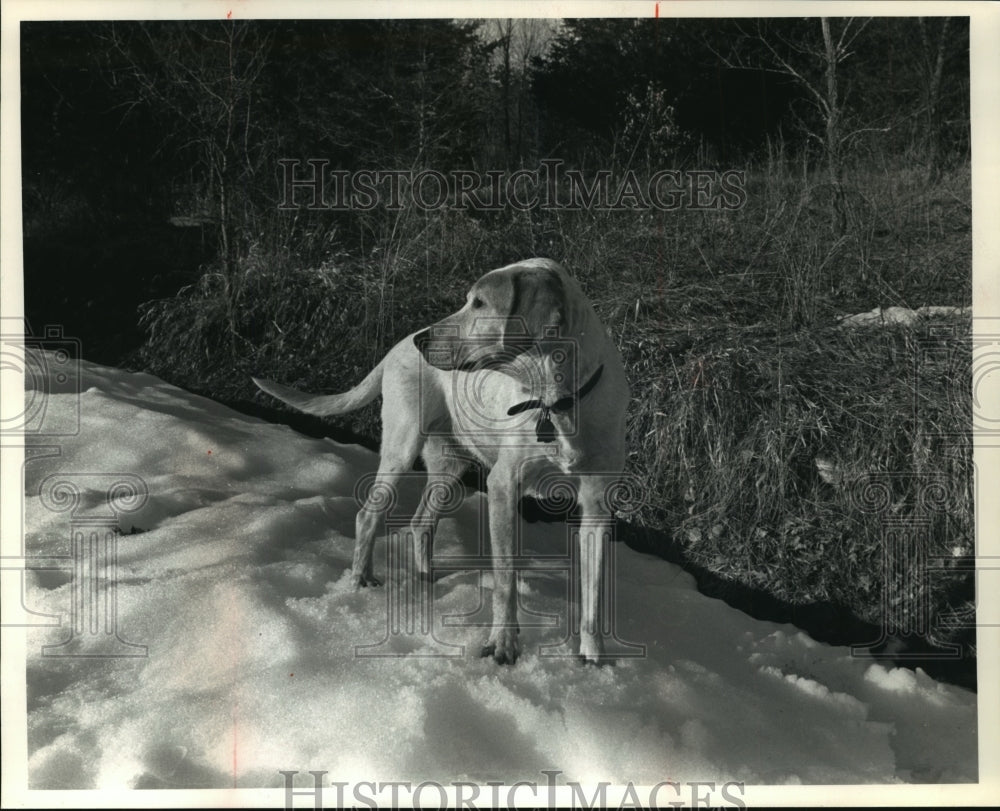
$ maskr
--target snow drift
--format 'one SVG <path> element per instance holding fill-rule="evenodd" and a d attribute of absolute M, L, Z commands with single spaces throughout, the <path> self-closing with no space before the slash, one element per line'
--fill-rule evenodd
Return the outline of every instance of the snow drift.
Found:
<path fill-rule="evenodd" d="M 976 781 L 976 698 L 970 691 L 934 681 L 920 670 L 893 669 L 816 641 L 792 626 L 763 623 L 698 592 L 691 577 L 672 564 L 616 546 L 616 627 L 619 638 L 645 646 L 645 655 L 596 669 L 558 655 L 568 594 L 566 571 L 541 568 L 523 575 L 521 586 L 523 657 L 509 669 L 478 658 L 490 574 L 457 568 L 434 582 L 435 634 L 392 637 L 380 650 L 394 657 L 359 657 L 357 647 L 385 639 L 388 589 L 349 589 L 357 480 L 376 468 L 377 456 L 363 448 L 303 437 L 288 428 L 250 418 L 145 375 L 82 363 L 80 395 L 48 379 L 48 410 L 80 410 L 81 429 L 56 455 L 33 458 L 25 465 L 27 555 L 70 556 L 70 517 L 46 504 L 41 494 L 48 476 L 77 477 L 82 492 L 76 518 L 108 508 L 96 474 L 133 474 L 149 489 L 143 506 L 120 519 L 116 627 L 121 638 L 146 650 L 134 658 L 53 657 L 41 651 L 68 638 L 72 567 L 27 572 L 30 609 L 63 616 L 62 626 L 30 630 L 27 662 L 29 785 L 34 788 L 282 787 L 281 769 L 328 770 L 328 780 L 544 781 L 541 770 L 561 770 L 563 780 L 612 783 L 704 780 L 758 783 L 859 783 Z M 470 491 L 457 511 L 442 521 L 434 559 L 477 554 L 484 495 Z M 527 546 L 540 556 L 566 554 L 565 526 L 535 524 L 528 527 Z M 385 573 L 385 541 L 376 546 L 376 570 Z"/>

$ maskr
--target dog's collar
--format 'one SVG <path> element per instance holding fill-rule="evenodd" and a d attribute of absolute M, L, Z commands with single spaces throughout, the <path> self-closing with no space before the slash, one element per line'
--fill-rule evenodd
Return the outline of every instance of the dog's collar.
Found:
<path fill-rule="evenodd" d="M 558 413 L 570 410 L 577 400 L 581 400 L 589 394 L 597 385 L 603 372 L 603 365 L 600 365 L 582 387 L 576 393 L 565 395 L 547 406 L 541 399 L 531 399 L 516 404 L 508 409 L 508 415 L 515 415 L 531 409 L 541 409 L 541 413 L 536 424 L 536 435 L 539 442 L 552 442 L 555 438 L 555 430 L 550 418 L 552 410 Z"/>

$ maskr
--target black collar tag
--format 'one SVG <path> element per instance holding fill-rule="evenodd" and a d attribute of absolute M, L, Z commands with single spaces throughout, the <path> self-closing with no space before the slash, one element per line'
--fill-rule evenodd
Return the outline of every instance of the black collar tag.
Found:
<path fill-rule="evenodd" d="M 551 409 L 542 406 L 540 416 L 535 426 L 537 442 L 550 443 L 555 440 L 555 428 L 550 418 Z"/>

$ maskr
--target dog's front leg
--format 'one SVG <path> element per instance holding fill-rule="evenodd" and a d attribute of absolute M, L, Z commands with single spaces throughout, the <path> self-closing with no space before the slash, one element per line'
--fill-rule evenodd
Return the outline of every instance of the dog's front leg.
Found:
<path fill-rule="evenodd" d="M 519 654 L 517 611 L 516 573 L 513 560 L 516 513 L 516 489 L 513 475 L 502 465 L 496 465 L 487 478 L 493 576 L 493 613 L 491 634 L 482 650 L 482 656 L 492 656 L 497 664 L 514 664 Z"/>
<path fill-rule="evenodd" d="M 580 656 L 588 663 L 600 663 L 604 653 L 602 622 L 602 587 L 604 558 L 610 544 L 613 518 L 606 507 L 606 492 L 610 483 L 602 476 L 582 476 L 579 495 L 581 512 L 579 527 L 580 578 Z"/>

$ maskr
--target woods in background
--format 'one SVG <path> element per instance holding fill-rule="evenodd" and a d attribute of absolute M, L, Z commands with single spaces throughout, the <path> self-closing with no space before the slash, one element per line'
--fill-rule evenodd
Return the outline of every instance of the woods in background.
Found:
<path fill-rule="evenodd" d="M 973 539 L 971 446 L 947 437 L 971 437 L 967 384 L 969 318 L 941 326 L 928 346 L 925 326 L 887 326 L 872 335 L 839 329 L 837 317 L 888 306 L 967 305 L 971 302 L 969 36 L 967 18 L 886 18 L 256 21 L 23 23 L 21 31 L 22 152 L 26 311 L 33 324 L 62 323 L 91 360 L 130 365 L 231 403 L 249 399 L 251 373 L 321 392 L 353 386 L 398 338 L 451 312 L 482 271 L 534 255 L 563 261 L 579 279 L 621 348 L 635 397 L 629 419 L 630 469 L 650 484 L 651 499 L 632 520 L 661 534 L 653 545 L 675 544 L 691 564 L 798 606 L 832 601 L 878 623 L 885 593 L 904 617 L 921 607 L 952 624 L 934 626 L 937 640 L 969 639 L 961 619 L 971 607 L 971 575 L 903 572 L 895 584 L 882 581 L 883 516 L 862 513 L 851 490 L 819 475 L 820 460 L 842 480 L 889 472 L 894 516 L 926 518 L 934 529 L 921 541 L 928 555 L 967 555 Z M 613 186 L 632 176 L 641 186 L 662 170 L 737 170 L 743 179 L 741 205 L 729 209 L 500 206 L 493 210 L 462 209 L 452 197 L 435 207 L 282 208 L 283 162 L 322 159 L 327 172 L 377 170 L 493 173 L 503 179 L 552 159 L 590 179 L 604 172 Z M 947 490 L 949 508 L 925 517 L 918 488 L 929 481 Z M 369 407 L 346 426 L 367 437 L 378 436 L 377 412 Z"/>
<path fill-rule="evenodd" d="M 968 157 L 968 25 L 965 19 L 934 18 L 814 19 L 762 20 L 407 20 L 106 23 L 26 23 L 21 30 L 26 224 L 29 234 L 65 227 L 70 217 L 101 221 L 200 214 L 216 222 L 220 258 L 229 265 L 247 248 L 238 232 L 268 212 L 277 195 L 276 161 L 282 158 L 329 158 L 333 168 L 517 169 L 550 157 L 594 168 L 746 166 L 777 150 L 805 171 L 826 167 L 835 183 L 850 166 L 876 161 L 923 167 L 931 177 Z"/>

